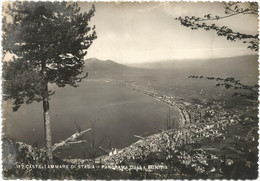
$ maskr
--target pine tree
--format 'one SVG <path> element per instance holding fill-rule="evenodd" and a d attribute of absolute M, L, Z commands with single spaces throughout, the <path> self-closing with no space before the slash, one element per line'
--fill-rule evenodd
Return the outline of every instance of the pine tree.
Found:
<path fill-rule="evenodd" d="M 50 161 L 52 161 L 52 149 L 51 130 L 49 110 L 49 98 L 54 92 L 48 89 L 48 84 L 55 84 L 60 87 L 64 87 L 67 85 L 77 87 L 79 82 L 88 75 L 82 76 L 84 65 L 84 57 L 87 53 L 87 49 L 91 46 L 93 40 L 97 38 L 95 31 L 95 26 L 91 27 L 89 24 L 90 20 L 94 15 L 95 9 L 93 5 L 88 12 L 82 12 L 76 3 L 58 2 L 39 2 L 27 1 L 21 2 L 17 1 L 12 3 L 5 3 L 3 9 L 6 16 L 3 19 L 3 54 L 9 53 L 13 55 L 12 59 L 3 63 L 3 87 L 4 99 L 13 99 L 13 111 L 17 111 L 22 104 L 29 104 L 35 101 L 39 102 L 43 102 L 43 111 L 45 134 L 45 140 L 47 151 L 47 155 Z"/>

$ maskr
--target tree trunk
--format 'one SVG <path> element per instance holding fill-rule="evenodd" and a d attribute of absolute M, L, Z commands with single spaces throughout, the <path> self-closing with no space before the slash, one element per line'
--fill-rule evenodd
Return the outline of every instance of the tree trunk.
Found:
<path fill-rule="evenodd" d="M 47 156 L 50 162 L 51 164 L 53 159 L 52 150 L 52 145 L 51 128 L 50 116 L 49 109 L 48 92 L 48 83 L 45 83 L 44 93 L 43 98 L 43 109 L 44 125 L 45 141 L 45 145 L 47 149 Z"/>

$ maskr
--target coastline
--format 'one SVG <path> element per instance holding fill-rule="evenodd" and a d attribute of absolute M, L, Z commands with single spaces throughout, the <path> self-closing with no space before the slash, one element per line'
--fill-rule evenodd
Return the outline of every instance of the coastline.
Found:
<path fill-rule="evenodd" d="M 167 96 L 162 94 L 162 93 L 139 86 L 132 83 L 118 82 L 109 80 L 111 81 L 106 81 L 106 82 L 115 84 L 120 86 L 124 86 L 128 88 L 154 98 L 168 105 L 173 109 L 177 110 L 179 114 L 179 119 L 181 126 L 175 129 L 165 130 L 161 132 L 142 138 L 134 143 L 128 146 L 118 150 L 114 153 L 110 155 L 105 155 L 95 158 L 95 162 L 100 163 L 106 166 L 112 166 L 118 165 L 124 162 L 124 160 L 134 160 L 139 158 L 143 156 L 148 158 L 150 154 L 162 152 L 162 146 L 164 146 L 164 139 L 172 139 L 171 143 L 171 147 L 175 149 L 181 148 L 182 146 L 200 142 L 204 138 L 212 140 L 219 139 L 221 140 L 225 138 L 223 130 L 230 126 L 238 124 L 242 120 L 239 115 L 234 115 L 231 117 L 229 112 L 224 110 L 221 105 L 216 107 L 208 108 L 208 112 L 213 114 L 220 121 L 216 122 L 212 121 L 209 119 L 206 120 L 204 119 L 200 122 L 191 121 L 191 116 L 186 107 L 191 104 L 183 100 L 172 97 Z M 209 155 L 215 157 L 217 156 L 207 151 L 215 150 L 214 146 L 203 151 L 200 148 L 195 149 L 196 154 L 201 154 L 200 152 L 202 151 L 205 157 Z M 81 160 L 77 159 L 71 159 L 69 160 L 65 160 L 71 163 L 82 163 L 82 164 L 91 162 L 90 159 Z M 204 109 L 204 108 L 194 106 L 197 108 L 196 111 L 200 111 Z M 179 150 L 179 154 L 183 151 Z"/>
<path fill-rule="evenodd" d="M 110 79 L 109 80 L 105 80 L 106 83 L 112 83 L 120 86 L 120 85 L 132 90 L 139 92 L 143 94 L 151 97 L 161 102 L 166 104 L 171 108 L 177 111 L 179 114 L 180 127 L 182 127 L 186 125 L 191 123 L 190 117 L 188 111 L 185 107 L 183 103 L 179 101 L 174 97 L 165 95 L 161 92 L 150 89 L 137 85 L 134 83 L 120 82 L 116 80 Z"/>
<path fill-rule="evenodd" d="M 121 149 L 117 149 L 116 153 L 112 155 L 103 155 L 94 159 L 99 163 L 101 159 L 103 163 L 104 162 L 111 162 L 111 159 L 115 161 L 115 157 L 130 158 L 128 159 L 134 158 L 139 155 L 142 151 L 137 149 L 141 146 L 149 148 L 146 152 L 146 156 L 152 152 L 158 152 L 158 146 L 161 141 L 162 135 L 166 135 L 174 130 L 176 130 L 177 137 L 184 137 L 175 139 L 178 140 L 183 140 L 187 141 L 187 138 L 183 138 L 189 134 L 189 130 L 184 126 L 188 126 L 191 122 L 190 117 L 188 111 L 185 107 L 181 102 L 176 100 L 176 98 L 163 95 L 163 93 L 157 92 L 153 90 L 149 90 L 144 87 L 139 86 L 133 83 L 122 83 L 115 80 L 110 79 L 108 80 L 101 80 L 106 83 L 115 84 L 113 85 L 123 86 L 127 88 L 138 92 L 153 98 L 167 105 L 172 109 L 176 110 L 179 115 L 179 127 L 176 129 L 167 130 L 157 133 L 151 135 L 140 139 L 132 144 Z M 71 163 L 76 162 L 87 162 L 92 159 L 63 159 Z M 120 162 L 121 158 L 118 162 L 119 164 Z M 98 81 L 100 80 L 95 80 Z"/>

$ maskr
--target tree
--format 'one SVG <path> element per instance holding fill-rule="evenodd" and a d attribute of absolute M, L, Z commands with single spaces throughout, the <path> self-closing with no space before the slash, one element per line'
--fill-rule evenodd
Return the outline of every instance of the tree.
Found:
<path fill-rule="evenodd" d="M 171 109 L 169 106 L 169 111 L 167 115 L 166 116 L 166 117 L 164 121 L 164 129 L 167 130 L 171 130 L 176 129 L 180 127 L 180 121 L 177 121 L 175 118 L 171 118 Z"/>
<path fill-rule="evenodd" d="M 97 38 L 95 31 L 95 26 L 91 27 L 89 24 L 90 19 L 94 16 L 95 8 L 93 5 L 88 12 L 81 12 L 77 3 L 57 2 L 33 2 L 26 1 L 22 2 L 17 1 L 12 3 L 6 4 L 4 11 L 6 15 L 3 19 L 3 54 L 9 53 L 13 55 L 12 59 L 3 63 L 3 87 L 4 99 L 13 99 L 13 111 L 17 111 L 22 104 L 29 104 L 35 101 L 39 102 L 43 102 L 43 110 L 45 138 L 45 142 L 47 150 L 47 155 L 50 161 L 52 161 L 52 149 L 51 130 L 49 110 L 49 102 L 50 96 L 55 93 L 48 88 L 48 84 L 55 84 L 59 87 L 64 87 L 67 85 L 77 87 L 79 82 L 88 75 L 82 76 L 84 65 L 84 57 L 87 53 L 87 49 L 91 46 L 93 40 Z"/>
<path fill-rule="evenodd" d="M 248 34 L 243 33 L 234 31 L 226 26 L 218 26 L 215 24 L 208 24 L 205 22 L 210 21 L 220 21 L 220 20 L 241 14 L 244 15 L 254 15 L 258 16 L 258 3 L 256 2 L 249 2 L 245 3 L 237 2 L 224 2 L 225 11 L 225 15 L 223 16 L 214 15 L 208 14 L 203 17 L 204 18 L 192 16 L 190 17 L 188 16 L 175 18 L 180 21 L 181 25 L 191 28 L 193 30 L 203 29 L 207 31 L 211 30 L 216 31 L 217 35 L 219 36 L 223 36 L 227 38 L 227 40 L 234 41 L 239 40 L 243 40 L 243 43 L 247 43 L 249 44 L 247 48 L 248 48 L 254 51 L 258 51 L 259 47 L 259 41 L 258 34 L 254 35 Z"/>
<path fill-rule="evenodd" d="M 97 171 L 96 158 L 98 156 L 98 152 L 102 146 L 104 139 L 102 138 L 98 139 L 94 139 L 96 138 L 96 121 L 90 121 L 91 129 L 91 134 L 88 140 L 88 142 L 85 146 L 85 150 L 92 161 L 95 171 Z"/>

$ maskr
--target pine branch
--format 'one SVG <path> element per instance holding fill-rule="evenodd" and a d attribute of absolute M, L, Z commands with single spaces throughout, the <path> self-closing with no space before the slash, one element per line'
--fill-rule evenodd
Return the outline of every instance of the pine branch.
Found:
<path fill-rule="evenodd" d="M 227 15 L 221 16 L 214 16 L 210 14 L 205 15 L 204 18 L 197 17 L 193 16 L 190 17 L 188 16 L 176 18 L 175 19 L 180 21 L 182 25 L 190 28 L 193 30 L 203 29 L 207 31 L 211 30 L 216 31 L 217 35 L 226 37 L 227 40 L 234 41 L 239 40 L 243 40 L 243 43 L 247 43 L 250 44 L 246 47 L 254 51 L 258 51 L 259 47 L 259 41 L 258 34 L 254 35 L 237 32 L 234 31 L 226 26 L 218 26 L 215 24 L 206 24 L 205 21 L 216 21 L 234 16 L 241 14 L 245 15 L 249 14 L 254 15 L 258 15 L 258 5 L 259 4 L 251 2 L 253 3 L 249 3 L 249 7 L 247 8 L 241 8 L 238 3 L 224 3 L 225 9 L 225 14 Z"/>
<path fill-rule="evenodd" d="M 65 140 L 55 144 L 52 147 L 52 151 L 54 151 L 59 148 L 62 147 L 67 147 L 71 144 L 76 144 L 86 142 L 86 140 L 77 140 L 80 138 L 87 132 L 91 130 L 91 128 L 88 129 L 80 132 L 78 132 L 76 133 L 71 136 Z"/>
<path fill-rule="evenodd" d="M 233 97 L 236 96 L 244 97 L 249 99 L 256 100 L 258 97 L 258 91 L 259 85 L 255 85 L 249 86 L 241 83 L 240 80 L 236 80 L 235 78 L 231 77 L 226 78 L 212 77 L 200 76 L 192 75 L 187 78 L 203 79 L 219 81 L 221 81 L 224 83 L 217 83 L 216 86 L 222 86 L 227 89 L 231 89 L 232 88 L 236 90 L 240 89 L 242 90 L 246 90 L 250 92 L 250 94 L 244 94 L 237 92 L 236 91 L 233 95 Z M 253 90 L 256 89 L 258 90 Z"/>

